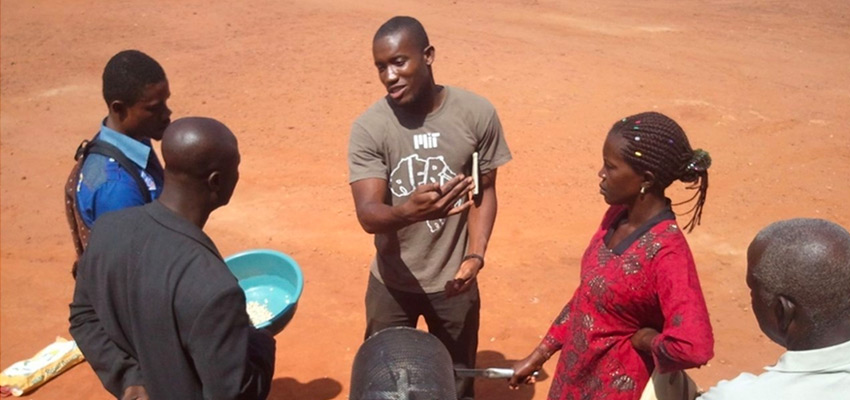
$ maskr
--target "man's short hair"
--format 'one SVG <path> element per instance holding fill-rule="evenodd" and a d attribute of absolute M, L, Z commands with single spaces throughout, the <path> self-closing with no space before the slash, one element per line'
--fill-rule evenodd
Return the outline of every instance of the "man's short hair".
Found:
<path fill-rule="evenodd" d="M 822 219 L 807 219 L 799 218 L 773 223 L 759 232 L 754 241 L 765 241 L 766 246 L 757 265 L 750 266 L 752 274 L 767 294 L 766 303 L 771 305 L 776 296 L 781 294 L 792 299 L 808 311 L 813 323 L 815 332 L 827 329 L 834 323 L 847 320 L 850 316 L 850 233 L 839 225 Z"/>
<path fill-rule="evenodd" d="M 103 81 L 103 95 L 107 105 L 118 99 L 131 107 L 141 98 L 147 85 L 158 83 L 166 79 L 164 71 L 158 62 L 149 56 L 137 50 L 126 50 L 118 53 L 109 60 L 104 69 L 102 77 Z"/>
<path fill-rule="evenodd" d="M 418 47 L 422 50 L 430 46 L 429 40 L 424 28 L 419 21 L 412 17 L 406 16 L 396 16 L 384 23 L 377 31 L 373 39 L 373 42 L 384 37 L 401 31 L 405 31 L 410 35 L 410 39 L 414 40 Z"/>

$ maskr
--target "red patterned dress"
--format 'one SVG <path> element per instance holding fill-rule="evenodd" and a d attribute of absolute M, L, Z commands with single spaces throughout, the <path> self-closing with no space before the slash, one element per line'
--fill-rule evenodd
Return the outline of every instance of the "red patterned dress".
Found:
<path fill-rule="evenodd" d="M 713 355 L 713 336 L 708 314 L 690 249 L 672 211 L 666 211 L 655 217 L 610 250 L 606 244 L 618 224 L 626 215 L 626 207 L 614 206 L 607 211 L 600 228 L 592 238 L 581 262 L 581 281 L 573 296 L 553 323 L 542 343 L 553 351 L 561 351 L 549 394 L 549 400 L 638 399 L 655 367 L 664 372 L 695 367 L 705 364 Z M 630 338 L 639 328 L 652 327 L 661 333 L 653 340 L 651 355 L 633 349 Z"/>

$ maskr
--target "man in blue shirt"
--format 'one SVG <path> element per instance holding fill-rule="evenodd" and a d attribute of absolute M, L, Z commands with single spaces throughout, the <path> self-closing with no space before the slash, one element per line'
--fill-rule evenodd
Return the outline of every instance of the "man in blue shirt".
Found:
<path fill-rule="evenodd" d="M 67 201 L 68 216 L 78 255 L 84 250 L 88 237 L 88 233 L 97 218 L 107 212 L 144 204 L 157 198 L 161 193 L 163 181 L 163 169 L 151 145 L 151 140 L 161 140 L 165 128 L 169 125 L 171 112 L 165 103 L 170 96 L 169 85 L 162 67 L 152 58 L 138 50 L 126 50 L 118 53 L 109 60 L 103 72 L 103 95 L 108 107 L 108 114 L 93 141 L 120 153 L 112 157 L 97 151 L 86 151 L 77 176 L 73 173 L 68 183 L 76 185 L 74 199 Z"/>

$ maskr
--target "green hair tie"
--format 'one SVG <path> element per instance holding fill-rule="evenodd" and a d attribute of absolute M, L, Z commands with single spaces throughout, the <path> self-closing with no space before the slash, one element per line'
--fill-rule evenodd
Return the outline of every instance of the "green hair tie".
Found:
<path fill-rule="evenodd" d="M 711 165 L 711 158 L 708 152 L 702 149 L 696 149 L 693 153 L 692 157 L 688 165 L 687 170 L 697 172 L 703 172 L 707 170 Z"/>

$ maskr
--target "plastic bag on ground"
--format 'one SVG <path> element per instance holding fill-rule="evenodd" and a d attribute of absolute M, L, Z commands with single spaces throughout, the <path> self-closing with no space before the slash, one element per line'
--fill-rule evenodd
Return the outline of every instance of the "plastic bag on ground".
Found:
<path fill-rule="evenodd" d="M 40 351 L 30 359 L 20 361 L 13 364 L 0 373 L 0 394 L 6 397 L 9 393 L 16 396 L 27 394 L 61 373 L 84 360 L 84 356 L 74 341 L 70 341 L 58 336 L 55 342 L 49 345 Z"/>

